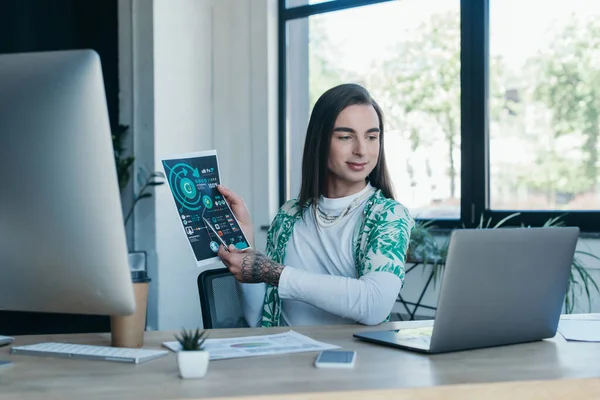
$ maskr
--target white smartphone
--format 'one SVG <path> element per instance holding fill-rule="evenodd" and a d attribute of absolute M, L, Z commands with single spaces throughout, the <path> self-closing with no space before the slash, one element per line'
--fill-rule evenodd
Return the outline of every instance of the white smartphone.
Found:
<path fill-rule="evenodd" d="M 203 217 L 203 222 L 204 220 L 205 225 L 212 233 L 215 239 L 216 238 L 227 250 L 228 246 L 228 245 L 218 233 L 215 228 L 210 222 L 210 221 Z"/>
<path fill-rule="evenodd" d="M 250 248 L 249 244 L 244 234 L 236 220 L 235 220 L 237 228 L 228 227 L 228 230 L 237 229 L 237 231 L 241 232 L 241 235 L 238 235 L 239 240 L 237 245 L 231 234 L 224 234 L 223 231 L 217 231 L 217 225 L 213 225 L 207 218 L 202 217 L 205 225 L 212 233 L 212 237 L 218 240 L 218 242 L 224 246 L 228 252 L 228 246 L 231 244 L 235 245 L 238 250 L 244 251 Z M 226 243 L 224 235 L 230 237 L 231 243 Z"/>
<path fill-rule="evenodd" d="M 357 355 L 355 351 L 337 350 L 326 350 L 321 352 L 320 352 L 315 361 L 315 366 L 318 368 L 353 368 L 355 364 L 356 356 Z"/>
<path fill-rule="evenodd" d="M 209 209 L 205 207 L 201 217 L 208 230 L 212 233 L 219 243 L 223 245 L 226 249 L 230 245 L 234 245 L 237 249 L 242 250 L 250 248 L 250 244 L 229 205 L 220 194 L 217 194 L 213 203 L 214 205 Z"/>

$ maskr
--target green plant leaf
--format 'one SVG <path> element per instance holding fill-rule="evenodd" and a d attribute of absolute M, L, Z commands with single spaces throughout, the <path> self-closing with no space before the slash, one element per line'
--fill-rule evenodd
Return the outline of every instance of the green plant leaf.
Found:
<path fill-rule="evenodd" d="M 517 216 L 521 214 L 519 213 L 514 213 L 504 218 L 497 223 L 494 227 L 494 229 L 497 228 L 501 227 L 504 223 Z M 491 221 L 491 217 L 488 221 L 488 226 Z"/>
<path fill-rule="evenodd" d="M 207 336 L 208 332 L 197 328 L 196 330 L 190 330 L 182 329 L 179 334 L 174 335 L 176 339 L 180 344 L 183 351 L 197 351 L 202 350 Z"/>

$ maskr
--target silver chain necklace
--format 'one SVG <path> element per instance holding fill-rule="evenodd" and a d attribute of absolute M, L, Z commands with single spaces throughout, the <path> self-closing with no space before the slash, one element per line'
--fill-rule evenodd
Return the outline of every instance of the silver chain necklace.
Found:
<path fill-rule="evenodd" d="M 374 192 L 374 188 L 372 188 L 361 195 L 355 198 L 348 206 L 344 208 L 340 214 L 334 216 L 330 215 L 323 211 L 319 205 L 317 205 L 317 211 L 316 215 L 317 219 L 317 223 L 322 227 L 326 228 L 334 226 L 346 216 L 350 214 L 357 209 L 360 204 L 369 197 Z"/>

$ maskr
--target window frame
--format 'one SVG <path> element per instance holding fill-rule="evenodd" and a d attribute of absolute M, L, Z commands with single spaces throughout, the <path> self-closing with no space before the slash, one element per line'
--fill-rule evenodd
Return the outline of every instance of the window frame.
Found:
<path fill-rule="evenodd" d="M 461 202 L 460 219 L 435 219 L 433 225 L 442 230 L 477 227 L 482 219 L 492 225 L 513 214 L 520 213 L 509 221 L 509 225 L 538 227 L 543 225 L 550 219 L 559 217 L 566 226 L 578 226 L 582 232 L 600 232 L 600 204 L 598 211 L 570 211 L 490 210 L 489 141 L 488 108 L 489 12 L 489 0 L 461 0 L 460 5 L 461 51 L 460 57 L 461 65 L 460 79 L 461 89 Z M 279 202 L 281 206 L 288 199 L 289 183 L 287 172 L 288 168 L 286 118 L 287 33 L 286 26 L 289 21 L 315 15 L 381 3 L 400 0 L 332 0 L 317 4 L 288 7 L 285 0 L 278 0 L 278 112 Z"/>

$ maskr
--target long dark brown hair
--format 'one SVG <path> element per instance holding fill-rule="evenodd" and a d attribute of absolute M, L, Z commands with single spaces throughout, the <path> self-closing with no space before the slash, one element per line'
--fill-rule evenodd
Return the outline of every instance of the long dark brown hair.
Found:
<path fill-rule="evenodd" d="M 302 163 L 302 173 L 299 203 L 303 207 L 311 204 L 315 205 L 320 195 L 324 193 L 327 173 L 327 165 L 335 121 L 340 113 L 347 107 L 353 105 L 371 105 L 375 110 L 379 119 L 380 139 L 379 157 L 377 165 L 367 178 L 373 187 L 380 189 L 383 195 L 388 198 L 394 199 L 393 189 L 386 162 L 384 150 L 384 122 L 382 110 L 364 87 L 356 84 L 343 84 L 332 88 L 323 93 L 314 106 L 309 122 L 306 135 Z"/>

